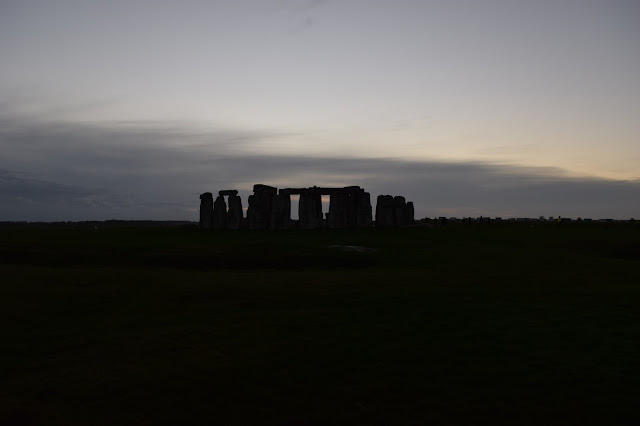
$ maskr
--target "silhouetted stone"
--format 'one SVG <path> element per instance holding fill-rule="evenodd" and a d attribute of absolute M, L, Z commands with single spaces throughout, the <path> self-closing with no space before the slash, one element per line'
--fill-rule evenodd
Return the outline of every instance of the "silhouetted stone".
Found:
<path fill-rule="evenodd" d="M 227 217 L 226 204 L 223 196 L 218 196 L 214 202 L 213 211 L 213 229 L 223 229 L 227 228 Z"/>
<path fill-rule="evenodd" d="M 212 193 L 206 192 L 200 195 L 200 217 L 199 224 L 200 228 L 207 229 L 212 228 L 213 224 L 213 198 Z"/>
<path fill-rule="evenodd" d="M 351 186 L 340 188 L 315 187 L 303 188 L 285 188 L 279 190 L 275 187 L 256 183 L 253 188 L 254 192 L 248 199 L 247 218 L 243 218 L 242 203 L 237 190 L 220 190 L 218 199 L 213 203 L 211 193 L 201 194 L 200 227 L 205 227 L 237 229 L 244 226 L 254 229 L 287 229 L 295 223 L 290 219 L 290 195 L 296 194 L 300 195 L 299 208 L 299 228 L 311 229 L 323 226 L 321 195 L 330 195 L 331 199 L 329 211 L 326 215 L 326 223 L 329 228 L 366 227 L 372 225 L 372 210 L 370 194 L 358 186 Z M 382 195 L 378 197 L 376 209 L 376 226 L 381 227 L 410 225 L 414 220 L 414 208 L 412 202 L 407 203 L 403 197 L 399 196 Z M 226 209 L 225 196 L 228 196 L 229 210 Z"/>
<path fill-rule="evenodd" d="M 413 224 L 415 220 L 414 215 L 414 206 L 413 202 L 407 202 L 406 206 L 407 212 L 407 220 L 408 224 Z"/>
<path fill-rule="evenodd" d="M 349 193 L 345 191 L 337 191 L 331 194 L 330 199 L 329 213 L 327 217 L 327 226 L 330 228 L 343 228 L 349 226 L 350 208 L 349 197 Z"/>
<path fill-rule="evenodd" d="M 355 226 L 360 227 L 366 227 L 371 226 L 372 222 L 372 208 L 370 200 L 370 194 L 362 190 L 353 194 L 355 205 Z"/>
<path fill-rule="evenodd" d="M 270 228 L 274 230 L 281 230 L 289 228 L 291 217 L 291 203 L 289 195 L 279 194 L 281 195 L 272 195 L 272 205 L 270 223 Z"/>
<path fill-rule="evenodd" d="M 252 230 L 260 229 L 264 229 L 269 225 L 262 219 L 263 215 L 258 211 L 260 209 L 259 204 L 261 203 L 257 200 L 258 196 L 255 194 L 248 196 L 247 220 L 248 228 Z"/>
<path fill-rule="evenodd" d="M 267 193 L 273 195 L 277 194 L 278 191 L 276 187 L 260 184 L 255 184 L 253 188 L 253 192 L 256 193 Z"/>
<path fill-rule="evenodd" d="M 390 227 L 395 225 L 394 218 L 394 200 L 393 196 L 389 195 L 380 195 L 377 197 L 376 214 L 376 227 Z"/>
<path fill-rule="evenodd" d="M 280 189 L 279 193 L 282 194 L 294 195 L 295 194 L 311 194 L 328 195 L 332 195 L 335 193 L 341 193 L 348 192 L 350 193 L 363 190 L 358 186 L 351 186 L 342 188 L 320 187 L 314 186 L 307 188 L 286 188 Z"/>
<path fill-rule="evenodd" d="M 315 194 L 301 193 L 299 201 L 299 223 L 301 228 L 306 229 L 315 229 L 321 227 L 323 220 L 322 213 L 321 194 Z"/>
<path fill-rule="evenodd" d="M 393 200 L 393 208 L 394 226 L 407 226 L 407 221 L 406 202 L 404 197 L 400 196 L 396 196 Z"/>
<path fill-rule="evenodd" d="M 347 190 L 343 193 L 345 194 L 346 208 L 345 212 L 346 218 L 344 225 L 346 227 L 355 227 L 357 223 L 357 216 L 359 208 L 358 203 L 359 205 L 362 190 L 358 189 L 354 190 L 350 189 L 353 187 L 347 187 Z"/>
<path fill-rule="evenodd" d="M 255 202 L 255 196 L 253 195 L 249 195 L 247 201 L 247 213 L 246 217 L 247 227 L 249 229 L 256 229 L 255 224 L 255 209 L 256 211 Z"/>
<path fill-rule="evenodd" d="M 281 188 L 283 189 L 279 189 L 278 193 L 281 195 L 291 195 L 306 194 L 310 191 L 309 190 L 308 188 Z"/>
<path fill-rule="evenodd" d="M 358 226 L 370 226 L 372 221 L 372 211 L 370 199 L 370 195 L 358 186 L 351 186 L 340 188 L 314 187 L 305 188 L 285 188 L 279 190 L 279 194 L 284 195 L 300 194 L 299 210 L 300 228 L 312 229 L 322 225 L 322 213 L 321 195 L 331 195 L 329 211 L 326 216 L 327 225 L 332 228 L 338 228 Z"/>
<path fill-rule="evenodd" d="M 271 222 L 272 200 L 273 196 L 277 194 L 277 188 L 260 184 L 256 184 L 254 187 L 254 195 L 249 196 L 249 200 L 247 215 L 248 224 L 250 229 L 265 229 L 269 227 Z"/>
<path fill-rule="evenodd" d="M 235 194 L 231 194 L 228 198 L 228 225 L 229 229 L 240 229 L 242 225 L 243 217 L 242 204 L 240 196 Z"/>

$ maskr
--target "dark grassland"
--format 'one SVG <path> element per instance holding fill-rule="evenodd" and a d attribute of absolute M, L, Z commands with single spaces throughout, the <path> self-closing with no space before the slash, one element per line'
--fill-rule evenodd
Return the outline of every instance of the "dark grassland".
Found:
<path fill-rule="evenodd" d="M 296 425 L 347 424 L 640 424 L 640 227 L 636 224 L 497 223 L 489 225 L 451 224 L 430 229 L 261 232 L 203 231 L 194 228 L 30 229 L 0 229 L 0 424 L 273 424 Z M 344 252 L 327 246 L 340 244 L 373 247 L 375 252 Z"/>

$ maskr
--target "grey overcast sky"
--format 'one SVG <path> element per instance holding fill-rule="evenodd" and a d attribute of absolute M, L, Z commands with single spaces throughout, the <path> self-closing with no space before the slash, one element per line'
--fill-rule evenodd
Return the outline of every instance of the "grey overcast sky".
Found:
<path fill-rule="evenodd" d="M 236 188 L 245 200 L 254 182 L 279 186 L 360 185 L 373 194 L 403 195 L 416 203 L 416 216 L 503 216 L 640 217 L 640 0 L 317 0 L 0 0 L 0 220 L 179 219 L 196 220 L 200 192 Z"/>

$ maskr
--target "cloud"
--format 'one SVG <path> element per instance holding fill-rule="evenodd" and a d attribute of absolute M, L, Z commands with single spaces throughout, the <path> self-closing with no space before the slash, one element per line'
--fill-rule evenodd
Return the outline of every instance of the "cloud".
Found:
<path fill-rule="evenodd" d="M 297 24 L 291 31 L 294 34 L 300 34 L 311 28 L 314 24 L 314 18 L 310 17 L 306 17 L 303 21 Z"/>
<path fill-rule="evenodd" d="M 274 9 L 279 11 L 283 11 L 299 13 L 307 13 L 312 11 L 330 2 L 327 0 L 279 0 L 275 5 Z"/>
<path fill-rule="evenodd" d="M 495 146 L 483 148 L 476 150 L 476 154 L 481 155 L 490 155 L 494 156 L 499 155 L 512 155 L 525 154 L 529 152 L 537 150 L 536 144 L 526 144 L 524 145 L 509 145 Z"/>
<path fill-rule="evenodd" d="M 640 182 L 571 177 L 561 169 L 475 162 L 410 161 L 393 159 L 302 156 L 277 153 L 270 155 L 255 154 L 255 147 L 263 145 L 276 135 L 271 132 L 223 128 L 205 129 L 192 123 L 78 123 L 18 117 L 0 113 L 0 204 L 0 220 L 176 219 L 197 220 L 198 195 L 202 192 L 236 188 L 240 191 L 244 205 L 254 183 L 265 183 L 280 187 L 321 185 L 326 186 L 361 185 L 375 197 L 381 194 L 402 195 L 416 204 L 416 216 L 515 216 L 524 217 L 551 216 L 628 218 L 640 211 Z M 279 137 L 291 137 L 285 131 Z"/>
<path fill-rule="evenodd" d="M 21 174 L 14 174 L 6 170 L 0 170 L 0 197 L 21 197 L 31 199 L 35 198 L 42 199 L 71 199 L 69 200 L 78 199 L 104 194 L 104 190 L 89 190 L 79 186 L 58 184 L 58 183 L 21 176 Z"/>
<path fill-rule="evenodd" d="M 269 10 L 273 12 L 283 13 L 289 19 L 293 19 L 293 23 L 290 29 L 290 34 L 299 35 L 310 29 L 314 25 L 316 20 L 315 13 L 317 10 L 329 3 L 329 0 L 297 0 L 293 1 L 287 0 L 282 0 L 270 5 Z"/>

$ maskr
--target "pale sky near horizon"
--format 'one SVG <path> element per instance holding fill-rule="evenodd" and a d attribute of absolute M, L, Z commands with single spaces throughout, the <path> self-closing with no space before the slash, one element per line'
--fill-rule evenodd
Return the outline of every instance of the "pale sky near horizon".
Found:
<path fill-rule="evenodd" d="M 182 207 L 196 193 L 233 187 L 247 192 L 253 183 L 293 186 L 318 184 L 363 185 L 375 195 L 392 189 L 416 202 L 417 215 L 550 215 L 639 217 L 640 155 L 640 2 L 632 0 L 259 0 L 208 1 L 128 0 L 93 1 L 85 0 L 0 0 L 0 195 L 18 206 L 0 215 L 0 221 L 24 218 L 78 219 L 98 216 L 126 218 L 188 218 L 196 204 Z M 529 203 L 518 201 L 491 183 L 494 175 L 526 177 Z M 59 203 L 59 214 L 32 216 L 29 203 L 46 204 Z M 546 196 L 569 182 L 583 184 L 569 196 Z M 457 192 L 457 201 L 433 192 L 432 184 L 448 191 L 447 181 Z M 423 169 L 439 170 L 438 164 L 450 165 L 446 175 L 435 177 Z M 589 189 L 601 185 L 625 186 L 623 191 Z M 220 166 L 207 177 L 205 158 Z M 477 172 L 477 179 L 459 171 L 462 164 Z M 549 189 L 530 188 L 542 178 Z M 45 188 L 61 197 L 41 198 Z M 230 164 L 247 172 L 222 171 Z M 410 182 L 405 193 L 394 181 Z M 478 190 L 493 194 L 477 199 Z M 375 164 L 375 170 L 364 169 L 363 164 Z M 464 176 L 469 185 L 455 183 Z"/>

